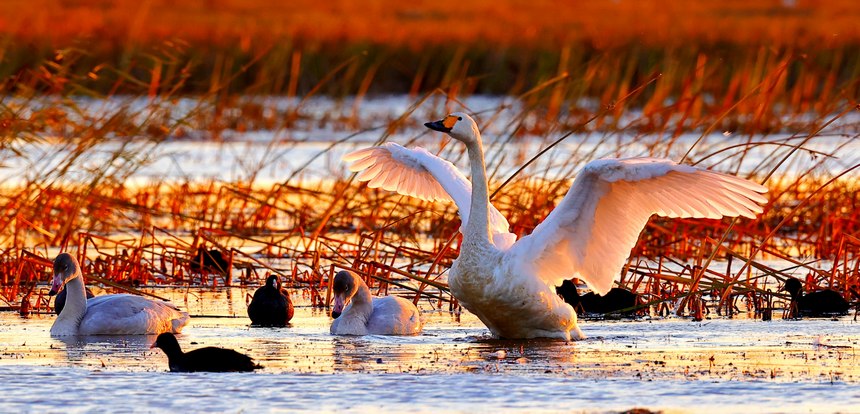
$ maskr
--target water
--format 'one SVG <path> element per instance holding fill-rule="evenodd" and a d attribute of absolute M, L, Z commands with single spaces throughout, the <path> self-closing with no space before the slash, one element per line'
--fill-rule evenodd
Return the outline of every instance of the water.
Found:
<path fill-rule="evenodd" d="M 420 376 L 397 374 L 371 376 L 354 374 L 331 375 L 309 374 L 162 374 L 39 368 L 22 373 L 0 366 L 0 381 L 11 385 L 4 387 L 3 410 L 19 412 L 57 411 L 72 412 L 96 411 L 110 407 L 111 411 L 216 412 L 416 412 L 420 413 L 457 412 L 480 413 L 522 411 L 533 412 L 564 412 L 619 411 L 637 407 L 658 407 L 669 412 L 855 412 L 860 396 L 856 386 L 845 384 L 795 383 L 788 385 L 764 382 L 692 381 L 584 380 L 544 376 L 522 377 L 498 376 L 478 376 L 467 374 L 433 374 Z"/>
<path fill-rule="evenodd" d="M 647 319 L 631 321 L 580 321 L 588 340 L 569 343 L 545 340 L 511 341 L 490 339 L 487 330 L 471 315 L 456 316 L 445 312 L 425 312 L 425 333 L 416 337 L 335 337 L 328 334 L 329 317 L 321 310 L 299 305 L 290 328 L 250 328 L 244 314 L 244 290 L 237 288 L 214 291 L 159 290 L 201 317 L 196 317 L 178 338 L 184 350 L 205 346 L 224 346 L 247 353 L 266 368 L 253 374 L 168 373 L 164 354 L 148 348 L 154 337 L 92 337 L 60 340 L 49 336 L 52 315 L 35 315 L 26 319 L 9 312 L 0 314 L 0 389 L 3 411 L 97 411 L 107 407 L 122 411 L 229 411 L 395 412 L 618 411 L 636 407 L 682 412 L 856 412 L 860 399 L 859 327 L 851 315 L 834 320 L 762 321 L 747 319 L 712 319 L 697 323 L 684 319 Z"/>

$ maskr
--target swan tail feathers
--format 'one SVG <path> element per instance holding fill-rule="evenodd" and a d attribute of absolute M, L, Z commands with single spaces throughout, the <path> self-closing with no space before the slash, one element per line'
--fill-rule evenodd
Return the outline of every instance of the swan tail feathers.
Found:
<path fill-rule="evenodd" d="M 190 320 L 190 315 L 186 312 L 180 312 L 180 317 L 172 319 L 171 323 L 172 325 L 172 333 L 181 333 L 181 332 L 185 325 L 187 325 Z"/>

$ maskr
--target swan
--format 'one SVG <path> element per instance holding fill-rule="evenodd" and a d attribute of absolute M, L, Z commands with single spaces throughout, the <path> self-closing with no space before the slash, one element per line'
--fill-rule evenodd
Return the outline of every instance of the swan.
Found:
<path fill-rule="evenodd" d="M 410 301 L 397 296 L 375 297 L 371 296 L 370 290 L 361 278 L 351 271 L 344 270 L 337 273 L 333 281 L 332 290 L 334 294 L 332 312 L 333 321 L 330 330 L 332 335 L 416 335 L 421 333 L 422 325 L 418 308 Z"/>
<path fill-rule="evenodd" d="M 826 289 L 806 294 L 803 293 L 803 287 L 801 282 L 797 278 L 791 277 L 786 280 L 781 290 L 789 293 L 791 297 L 791 316 L 823 317 L 839 315 L 847 315 L 850 304 L 838 293 L 830 289 Z"/>
<path fill-rule="evenodd" d="M 759 204 L 766 202 L 765 187 L 740 178 L 661 159 L 646 158 L 602 159 L 589 162 L 575 179 L 569 191 L 556 207 L 532 233 L 517 240 L 505 219 L 489 201 L 487 176 L 480 133 L 474 120 L 468 114 L 456 112 L 441 120 L 424 124 L 430 129 L 446 133 L 466 146 L 472 177 L 471 183 L 454 165 L 419 147 L 408 149 L 393 143 L 358 150 L 344 156 L 359 181 L 367 181 L 370 188 L 381 188 L 430 201 L 453 200 L 458 207 L 463 237 L 459 255 L 448 272 L 450 291 L 463 307 L 477 316 L 496 337 L 513 339 L 543 337 L 568 340 L 585 338 L 577 325 L 575 311 L 555 293 L 553 288 L 572 276 L 581 279 L 597 294 L 606 294 L 622 268 L 641 231 L 652 214 L 670 217 L 720 218 L 724 216 L 742 216 L 752 218 L 763 210 Z"/>
<path fill-rule="evenodd" d="M 280 285 L 277 275 L 269 275 L 266 280 L 266 284 L 255 291 L 252 300 L 247 309 L 247 312 L 254 326 L 285 326 L 292 318 L 294 314 L 294 308 L 289 296 L 282 291 Z"/>
<path fill-rule="evenodd" d="M 556 287 L 556 293 L 562 297 L 564 301 L 572 306 L 578 315 L 583 314 L 601 314 L 616 313 L 623 310 L 623 315 L 630 315 L 635 311 L 633 310 L 639 303 L 639 297 L 637 294 L 625 289 L 613 287 L 604 295 L 597 295 L 592 291 L 580 296 L 576 286 L 571 280 L 565 280 L 560 287 Z"/>
<path fill-rule="evenodd" d="M 150 348 L 159 348 L 168 356 L 168 364 L 170 372 L 250 372 L 263 367 L 253 362 L 251 357 L 231 349 L 215 347 L 204 347 L 187 352 L 183 352 L 174 334 L 165 332 L 160 334 Z"/>
<path fill-rule="evenodd" d="M 164 332 L 180 332 L 182 328 L 189 320 L 188 314 L 179 310 L 173 305 L 165 302 L 150 300 L 137 295 L 123 294 L 102 295 L 86 300 L 85 287 L 79 263 L 73 256 L 67 253 L 61 253 L 54 261 L 53 269 L 54 273 L 50 295 L 55 295 L 64 285 L 67 292 L 67 299 L 65 305 L 50 329 L 50 335 L 55 336 L 84 335 L 117 335 L 158 334 Z"/>

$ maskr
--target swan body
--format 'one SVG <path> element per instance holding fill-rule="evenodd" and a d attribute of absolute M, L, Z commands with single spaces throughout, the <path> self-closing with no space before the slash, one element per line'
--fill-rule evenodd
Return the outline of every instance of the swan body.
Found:
<path fill-rule="evenodd" d="M 333 321 L 329 332 L 334 335 L 416 335 L 421 333 L 422 327 L 419 311 L 413 303 L 403 298 L 394 296 L 378 297 L 373 297 L 363 280 L 352 272 L 345 270 L 340 272 L 335 276 L 333 284 L 334 302 L 332 311 Z"/>
<path fill-rule="evenodd" d="M 438 121 L 425 124 L 428 128 L 448 134 L 466 145 L 472 178 L 470 182 L 456 167 L 421 148 L 408 149 L 393 143 L 359 150 L 344 156 L 359 181 L 367 181 L 370 188 L 380 188 L 431 201 L 446 199 L 456 202 L 462 223 L 460 230 L 463 235 L 460 254 L 447 274 L 451 292 L 465 308 L 479 317 L 495 336 L 505 338 L 549 337 L 568 340 L 585 338 L 576 323 L 576 313 L 553 290 L 566 279 L 580 278 L 597 294 L 607 294 L 649 218 L 654 214 L 666 217 L 720 218 L 724 216 L 742 216 L 752 218 L 762 210 L 766 188 L 743 179 L 662 159 L 645 158 L 603 159 L 589 162 L 576 178 L 568 192 L 557 206 L 531 234 L 518 240 L 509 230 L 508 222 L 490 202 L 481 136 L 475 121 L 465 113 L 453 113 Z"/>
<path fill-rule="evenodd" d="M 152 300 L 139 296 L 127 294 L 102 295 L 87 300 L 80 267 L 76 259 L 68 253 L 62 253 L 54 260 L 54 273 L 51 294 L 55 294 L 64 285 L 67 292 L 67 299 L 65 305 L 52 326 L 50 332 L 52 336 L 89 335 L 130 335 L 157 334 L 165 332 L 179 333 L 189 320 L 188 314 L 179 310 L 173 305 L 165 302 Z"/>

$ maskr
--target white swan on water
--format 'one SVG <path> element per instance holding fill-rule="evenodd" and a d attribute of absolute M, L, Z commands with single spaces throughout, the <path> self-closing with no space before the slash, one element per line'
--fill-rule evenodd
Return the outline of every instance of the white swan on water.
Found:
<path fill-rule="evenodd" d="M 369 181 L 368 185 L 432 201 L 448 198 L 456 203 L 461 217 L 463 238 L 460 253 L 448 273 L 450 291 L 466 309 L 477 315 L 495 336 L 505 338 L 551 337 L 569 340 L 585 338 L 576 323 L 576 313 L 553 290 L 566 279 L 579 278 L 598 294 L 604 294 L 610 290 L 650 216 L 656 214 L 666 217 L 719 218 L 726 216 L 754 217 L 763 210 L 759 204 L 766 202 L 766 187 L 740 178 L 658 158 L 601 159 L 588 163 L 576 178 L 566 196 L 533 232 L 517 241 L 506 220 L 489 201 L 487 178 L 480 133 L 474 119 L 463 113 L 453 113 L 438 121 L 425 124 L 428 128 L 448 134 L 466 145 L 472 176 L 472 183 L 452 164 L 421 148 L 407 149 L 394 143 L 358 150 L 343 157 L 360 181 Z"/>
<path fill-rule="evenodd" d="M 422 325 L 418 308 L 409 300 L 395 296 L 373 297 L 365 282 L 356 274 L 348 270 L 342 270 L 336 274 L 332 286 L 333 297 L 332 316 L 334 320 L 330 328 L 331 335 L 417 335 L 421 333 Z"/>
<path fill-rule="evenodd" d="M 189 320 L 189 315 L 166 302 L 152 300 L 139 296 L 127 294 L 119 294 L 103 295 L 87 300 L 81 269 L 76 259 L 68 253 L 62 253 L 54 260 L 54 274 L 50 294 L 56 294 L 64 285 L 68 293 L 65 305 L 49 331 L 52 336 L 91 335 L 130 335 L 159 334 L 164 332 L 179 333 Z"/>

